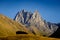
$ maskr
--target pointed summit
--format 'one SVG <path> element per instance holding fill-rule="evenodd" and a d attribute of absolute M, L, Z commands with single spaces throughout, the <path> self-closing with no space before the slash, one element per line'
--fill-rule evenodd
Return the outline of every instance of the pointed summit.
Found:
<path fill-rule="evenodd" d="M 38 12 L 38 10 L 35 10 L 36 15 Z"/>
<path fill-rule="evenodd" d="M 35 10 L 34 14 L 37 15 L 39 14 L 37 10 Z"/>
<path fill-rule="evenodd" d="M 32 17 L 34 18 L 41 19 L 41 16 L 37 10 L 34 11 L 36 12 L 34 12 Z"/>
<path fill-rule="evenodd" d="M 35 10 L 34 14 L 37 16 L 41 17 L 41 16 L 38 10 Z"/>

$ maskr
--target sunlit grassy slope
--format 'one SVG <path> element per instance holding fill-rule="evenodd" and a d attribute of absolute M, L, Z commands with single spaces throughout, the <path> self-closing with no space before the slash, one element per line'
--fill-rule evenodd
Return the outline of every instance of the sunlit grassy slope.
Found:
<path fill-rule="evenodd" d="M 3 16 L 1 13 L 0 16 L 0 36 L 9 36 L 10 35 L 11 36 L 16 35 L 16 31 L 23 31 L 28 33 L 32 33 L 30 32 L 21 24 L 16 22 L 11 19 L 7 18 L 9 17 Z"/>
<path fill-rule="evenodd" d="M 0 40 L 60 40 L 60 39 L 56 38 L 43 37 L 43 36 L 38 35 L 34 35 L 26 28 L 25 27 L 25 26 L 17 22 L 16 22 L 13 20 L 7 17 L 0 14 Z M 16 31 L 22 31 L 27 33 L 29 34 L 16 34 Z M 37 33 L 38 30 L 36 28 L 32 28 L 33 30 L 37 30 L 35 32 Z M 39 34 L 39 33 L 38 32 L 38 34 Z"/>
<path fill-rule="evenodd" d="M 60 40 L 59 38 L 51 38 L 47 37 L 39 36 L 28 34 L 18 34 L 20 35 L 12 36 L 4 37 L 0 37 L 0 40 Z"/>

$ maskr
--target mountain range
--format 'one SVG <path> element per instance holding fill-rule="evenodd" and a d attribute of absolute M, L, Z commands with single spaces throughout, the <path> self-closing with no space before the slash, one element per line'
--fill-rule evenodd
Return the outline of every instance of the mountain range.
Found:
<path fill-rule="evenodd" d="M 10 19 L 10 18 L 5 16 L 0 13 L 0 40 L 46 40 L 44 39 L 49 40 L 60 40 L 60 39 L 57 38 L 60 38 L 60 23 L 54 23 L 48 22 L 41 17 L 40 13 L 36 10 L 34 13 L 26 11 L 27 10 L 22 10 L 20 11 L 19 11 L 16 15 L 14 19 Z M 54 37 L 55 38 L 50 38 L 50 37 Z"/>
<path fill-rule="evenodd" d="M 21 10 L 23 11 L 19 11 L 16 15 L 14 19 L 16 21 L 24 25 L 25 25 L 26 28 L 30 30 L 33 34 L 37 35 L 50 36 L 58 30 L 56 29 L 59 29 L 59 26 L 55 23 L 48 22 L 41 17 L 40 13 L 36 10 L 34 13 L 26 11 L 27 10 Z M 59 30 L 59 31 L 60 31 L 60 30 Z"/>

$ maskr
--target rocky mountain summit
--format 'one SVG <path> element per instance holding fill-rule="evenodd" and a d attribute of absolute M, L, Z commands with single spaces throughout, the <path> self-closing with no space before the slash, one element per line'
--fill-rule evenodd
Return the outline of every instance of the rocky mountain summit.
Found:
<path fill-rule="evenodd" d="M 49 36 L 53 34 L 58 28 L 58 26 L 53 23 L 48 22 L 43 19 L 40 14 L 37 10 L 33 13 L 32 12 L 28 12 L 24 10 L 23 10 L 19 12 L 18 12 L 15 17 L 14 20 L 18 22 L 23 24 L 23 26 L 24 24 L 26 28 L 30 30 L 33 34 L 40 35 L 41 34 L 45 36 Z"/>

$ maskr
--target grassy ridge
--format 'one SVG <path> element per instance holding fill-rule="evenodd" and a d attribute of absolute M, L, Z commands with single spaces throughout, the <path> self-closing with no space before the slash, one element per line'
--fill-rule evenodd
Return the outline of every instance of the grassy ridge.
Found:
<path fill-rule="evenodd" d="M 21 24 L 16 22 L 16 21 L 13 20 L 8 18 L 9 17 L 4 16 L 0 14 L 0 36 L 7 36 L 14 35 L 12 36 L 16 35 L 16 31 L 23 31 L 28 33 L 32 33 L 24 27 L 25 26 Z"/>

